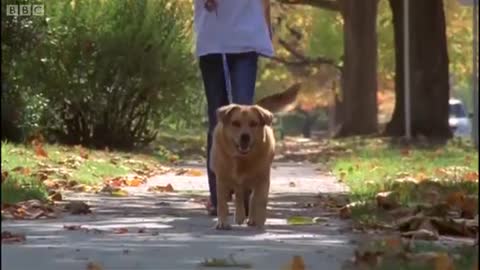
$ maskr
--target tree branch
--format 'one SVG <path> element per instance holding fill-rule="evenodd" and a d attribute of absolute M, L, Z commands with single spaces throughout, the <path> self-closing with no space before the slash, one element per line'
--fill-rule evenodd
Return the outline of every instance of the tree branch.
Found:
<path fill-rule="evenodd" d="M 340 11 L 340 7 L 337 1 L 338 0 L 277 0 L 279 3 L 291 5 L 306 5 L 324 9 L 332 11 Z"/>
<path fill-rule="evenodd" d="M 333 62 L 333 60 L 321 57 L 319 57 L 312 59 L 308 59 L 296 61 L 292 61 L 282 58 L 274 56 L 274 57 L 269 58 L 273 61 L 289 66 L 297 66 L 302 67 L 300 66 L 318 65 L 322 64 L 329 65 L 335 68 L 340 70 L 341 67 L 337 65 Z"/>
<path fill-rule="evenodd" d="M 272 57 L 272 60 L 286 65 L 295 66 L 316 65 L 323 64 L 330 65 L 340 70 L 340 66 L 337 65 L 333 59 L 331 59 L 323 57 L 309 58 L 304 55 L 300 52 L 295 49 L 294 47 L 284 40 L 280 38 L 279 37 L 278 41 L 280 45 L 284 48 L 292 55 L 296 58 L 300 60 L 298 61 L 290 61 L 282 58 L 276 57 Z"/>

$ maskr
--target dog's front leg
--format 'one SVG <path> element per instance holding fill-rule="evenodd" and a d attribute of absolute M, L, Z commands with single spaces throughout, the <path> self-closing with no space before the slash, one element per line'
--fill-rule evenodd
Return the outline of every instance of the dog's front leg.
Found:
<path fill-rule="evenodd" d="M 238 187 L 235 190 L 235 222 L 239 225 L 243 224 L 246 218 L 245 199 L 245 192 L 242 188 Z"/>
<path fill-rule="evenodd" d="M 221 179 L 219 175 L 217 175 L 217 181 L 216 180 L 217 186 L 217 213 L 218 221 L 217 219 L 216 229 L 221 230 L 228 230 L 232 228 L 228 222 L 228 205 L 227 203 L 230 192 L 230 189 L 224 184 L 220 181 L 218 180 L 219 178 Z"/>
<path fill-rule="evenodd" d="M 251 226 L 255 226 L 260 229 L 263 228 L 266 221 L 266 216 L 268 200 L 269 186 L 269 181 L 262 181 L 255 189 L 251 201 L 251 205 L 249 218 L 248 225 Z"/>

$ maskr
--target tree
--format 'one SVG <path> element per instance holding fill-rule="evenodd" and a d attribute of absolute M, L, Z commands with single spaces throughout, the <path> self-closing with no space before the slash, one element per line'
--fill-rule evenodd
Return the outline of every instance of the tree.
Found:
<path fill-rule="evenodd" d="M 342 68 L 341 99 L 339 114 L 338 115 L 342 121 L 342 127 L 338 135 L 342 136 L 361 135 L 375 133 L 377 130 L 377 101 L 376 97 L 377 85 L 377 50 L 376 19 L 378 0 L 357 1 L 353 0 L 277 0 L 282 3 L 293 5 L 305 5 L 320 8 L 331 11 L 340 12 L 343 18 L 344 44 L 343 59 L 334 62 L 343 62 Z M 320 61 L 310 55 L 311 63 Z M 330 63 L 327 60 L 319 63 Z"/>
<path fill-rule="evenodd" d="M 420 1 L 410 1 L 410 33 L 411 93 L 411 127 L 413 136 L 422 135 L 431 138 L 451 138 L 451 133 L 448 122 L 449 110 L 448 100 L 449 96 L 449 62 L 447 50 L 446 25 L 443 2 L 442 0 L 424 0 Z M 404 123 L 405 116 L 404 111 L 404 74 L 403 70 L 404 60 L 403 33 L 403 0 L 389 0 L 393 15 L 396 66 L 395 67 L 395 107 L 392 119 L 387 125 L 385 134 L 392 136 L 401 136 L 405 134 Z"/>
<path fill-rule="evenodd" d="M 350 0 L 343 0 L 341 10 L 344 21 L 344 63 L 341 80 L 343 92 L 341 104 L 343 124 L 337 136 L 365 135 L 377 132 L 377 116 L 378 112 L 377 105 L 377 48 L 376 19 L 378 0 L 366 0 L 362 1 Z"/>

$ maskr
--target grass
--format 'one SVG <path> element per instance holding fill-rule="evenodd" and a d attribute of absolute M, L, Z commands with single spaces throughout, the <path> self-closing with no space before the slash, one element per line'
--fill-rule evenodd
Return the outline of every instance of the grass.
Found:
<path fill-rule="evenodd" d="M 240 268 L 249 269 L 253 266 L 249 263 L 240 263 L 235 260 L 232 254 L 229 257 L 225 259 L 223 258 L 218 258 L 204 259 L 204 261 L 199 264 L 201 267 L 218 268 Z"/>
<path fill-rule="evenodd" d="M 457 192 L 467 195 L 478 195 L 478 152 L 470 145 L 454 140 L 443 146 L 401 146 L 379 139 L 351 139 L 338 142 L 351 150 L 350 154 L 340 155 L 333 159 L 330 163 L 336 176 L 350 188 L 350 201 L 359 201 L 364 203 L 351 208 L 351 216 L 354 221 L 364 225 L 375 225 L 387 224 L 394 219 L 388 212 L 376 207 L 375 197 L 379 192 L 392 191 L 398 193 L 398 202 L 404 206 L 411 206 L 429 202 L 428 193 L 434 192 L 444 199 L 448 195 Z M 417 242 L 413 253 L 425 251 L 444 252 L 450 255 L 457 254 L 458 259 L 454 261 L 456 269 L 471 269 L 476 259 L 477 247 L 448 248 L 429 243 Z M 413 261 L 385 260 L 379 269 L 406 270 L 421 270 L 436 269 L 432 263 L 421 263 Z"/>
<path fill-rule="evenodd" d="M 44 200 L 48 196 L 45 186 L 41 184 L 38 180 L 32 177 L 28 177 L 16 175 L 12 176 L 9 176 L 7 180 L 2 184 L 1 189 L 1 200 L 2 204 L 6 203 L 11 204 L 32 199 Z"/>
<path fill-rule="evenodd" d="M 397 180 L 401 178 L 410 177 L 418 181 L 442 178 L 442 188 L 449 190 L 459 190 L 469 194 L 478 194 L 478 182 L 465 180 L 469 172 L 478 172 L 478 153 L 473 149 L 465 149 L 452 144 L 436 148 L 419 148 L 411 149 L 401 148 L 376 140 L 372 140 L 367 143 L 353 150 L 353 154 L 337 158 L 333 164 L 334 173 L 350 188 L 352 200 L 371 200 L 378 192 L 394 190 L 399 191 L 401 202 L 407 203 L 416 200 L 416 194 L 407 184 L 401 185 Z"/>
<path fill-rule="evenodd" d="M 136 171 L 155 167 L 160 164 L 157 158 L 150 155 L 125 153 L 121 152 L 96 150 L 57 145 L 44 145 L 43 148 L 49 157 L 40 157 L 36 155 L 33 148 L 22 144 L 14 144 L 6 142 L 1 142 L 1 150 L 2 162 L 1 160 L 2 173 L 8 174 L 6 181 L 2 183 L 1 191 L 2 197 L 2 203 L 14 203 L 20 201 L 31 199 L 45 199 L 47 195 L 46 188 L 35 174 L 40 170 L 49 169 L 55 171 L 48 175 L 48 179 L 68 178 L 66 180 L 73 180 L 80 184 L 90 185 L 101 184 L 105 178 L 121 176 Z"/>

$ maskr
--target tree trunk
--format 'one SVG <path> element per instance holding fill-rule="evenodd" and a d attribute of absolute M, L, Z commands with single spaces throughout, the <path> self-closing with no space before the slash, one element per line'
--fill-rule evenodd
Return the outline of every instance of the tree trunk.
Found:
<path fill-rule="evenodd" d="M 411 113 L 411 128 L 413 136 L 422 135 L 428 138 L 450 138 L 452 134 L 448 125 L 449 109 L 449 62 L 448 57 L 444 8 L 442 0 L 423 0 L 419 1 L 410 1 L 410 43 Z M 404 63 L 403 28 L 403 0 L 389 0 L 393 15 L 396 66 L 395 79 L 395 107 L 391 121 L 386 125 L 385 134 L 391 136 L 405 136 L 404 93 L 404 76 L 403 67 Z"/>
<path fill-rule="evenodd" d="M 371 134 L 377 132 L 378 123 L 377 116 L 377 43 L 376 20 L 378 0 L 341 0 L 341 10 L 344 21 L 344 63 L 342 75 L 342 105 L 343 109 L 342 116 L 342 125 L 341 129 L 337 135 L 341 137 L 346 136 Z"/>

